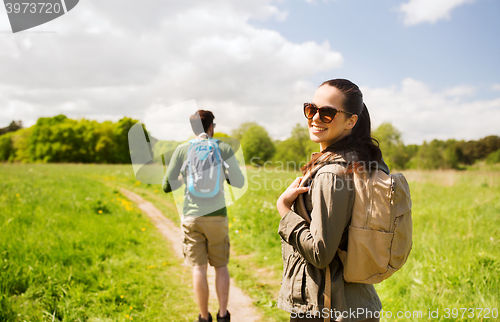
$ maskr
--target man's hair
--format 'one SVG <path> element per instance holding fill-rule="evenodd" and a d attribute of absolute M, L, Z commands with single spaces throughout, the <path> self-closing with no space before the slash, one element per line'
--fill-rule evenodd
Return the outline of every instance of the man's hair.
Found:
<path fill-rule="evenodd" d="M 214 118 L 215 118 L 212 112 L 211 111 L 203 110 L 199 110 L 190 116 L 190 120 L 191 126 L 195 135 L 198 135 L 204 132 L 207 133 L 207 132 L 209 128 L 213 123 Z"/>

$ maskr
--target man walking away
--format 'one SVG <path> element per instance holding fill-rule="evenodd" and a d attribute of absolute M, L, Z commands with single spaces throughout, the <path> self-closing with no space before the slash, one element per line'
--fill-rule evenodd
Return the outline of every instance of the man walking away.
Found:
<path fill-rule="evenodd" d="M 227 265 L 229 261 L 229 247 L 228 224 L 223 187 L 224 180 L 234 187 L 241 188 L 244 184 L 244 178 L 230 146 L 223 142 L 213 139 L 215 125 L 213 112 L 200 110 L 189 118 L 193 131 L 197 137 L 193 140 L 181 145 L 175 150 L 162 183 L 163 189 L 167 193 L 179 188 L 186 182 L 185 194 L 181 224 L 183 235 L 183 248 L 185 263 L 193 266 L 193 288 L 200 313 L 196 322 L 212 322 L 212 317 L 208 310 L 208 303 L 209 291 L 207 277 L 207 263 L 214 267 L 216 276 L 215 284 L 219 305 L 219 311 L 217 315 L 217 322 L 230 322 L 230 314 L 227 308 L 230 279 Z M 181 180 L 178 175 L 183 175 Z"/>

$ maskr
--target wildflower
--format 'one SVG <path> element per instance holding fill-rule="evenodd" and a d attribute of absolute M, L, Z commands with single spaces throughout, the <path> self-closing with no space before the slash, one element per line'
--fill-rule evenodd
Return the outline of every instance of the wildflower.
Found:
<path fill-rule="evenodd" d="M 18 199 L 20 196 L 20 194 L 17 193 L 16 196 Z"/>
<path fill-rule="evenodd" d="M 146 229 L 144 228 L 140 229 L 144 232 Z"/>
<path fill-rule="evenodd" d="M 129 318 L 129 315 L 127 313 L 126 318 Z"/>
<path fill-rule="evenodd" d="M 230 224 L 229 222 L 228 227 L 231 228 L 232 226 L 231 222 Z"/>
<path fill-rule="evenodd" d="M 124 296 L 122 295 L 119 297 L 124 298 Z"/>
<path fill-rule="evenodd" d="M 163 262 L 163 265 L 166 266 L 168 264 L 165 262 Z"/>
<path fill-rule="evenodd" d="M 98 213 L 101 214 L 104 212 L 102 210 L 98 210 Z"/>
<path fill-rule="evenodd" d="M 130 310 L 133 310 L 133 307 L 131 305 Z"/>

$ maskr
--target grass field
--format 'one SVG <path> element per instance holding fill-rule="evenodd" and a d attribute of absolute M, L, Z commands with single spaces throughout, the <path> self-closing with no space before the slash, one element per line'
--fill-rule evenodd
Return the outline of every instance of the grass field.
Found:
<path fill-rule="evenodd" d="M 190 321 L 194 316 L 195 305 L 190 290 L 190 273 L 174 256 L 164 239 L 140 212 L 113 188 L 95 179 L 92 170 L 99 167 L 71 165 L 34 165 L 0 165 L 0 206 L 2 210 L 0 214 L 0 321 Z"/>
<path fill-rule="evenodd" d="M 187 317 L 194 318 L 189 274 L 173 259 L 166 243 L 143 216 L 116 195 L 116 187 L 125 187 L 138 193 L 155 204 L 168 217 L 178 222 L 171 194 L 164 194 L 160 186 L 137 183 L 129 166 L 123 165 L 0 165 L 2 179 L 0 245 L 1 284 L 0 321 L 24 320 L 30 321 L 75 320 L 113 321 L 129 319 L 125 315 L 135 314 L 134 319 L 144 321 L 186 321 Z M 500 172 L 498 168 L 474 168 L 467 171 L 405 171 L 410 184 L 413 202 L 413 249 L 407 264 L 390 279 L 376 286 L 386 312 L 422 311 L 422 318 L 382 319 L 386 321 L 428 321 L 428 311 L 439 311 L 441 321 L 466 321 L 471 312 L 464 313 L 460 308 L 490 308 L 489 321 L 495 321 L 492 309 L 500 309 Z M 249 188 L 244 197 L 228 208 L 232 253 L 230 272 L 240 286 L 252 296 L 266 321 L 287 321 L 287 314 L 275 307 L 282 271 L 280 240 L 277 233 L 279 217 L 274 204 L 286 185 L 297 173 L 267 172 L 248 168 Z M 473 320 L 478 320 L 479 310 L 475 310 Z M 105 208 L 109 213 L 97 213 Z M 448 308 L 450 318 L 444 318 Z M 167 312 L 172 318 L 163 318 Z"/>

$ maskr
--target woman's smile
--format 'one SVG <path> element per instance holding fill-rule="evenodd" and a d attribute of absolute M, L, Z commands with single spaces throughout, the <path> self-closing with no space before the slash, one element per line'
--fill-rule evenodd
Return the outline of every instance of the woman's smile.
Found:
<path fill-rule="evenodd" d="M 322 127 L 314 124 L 309 125 L 311 126 L 313 133 L 318 133 L 326 131 L 327 129 L 326 127 Z"/>

